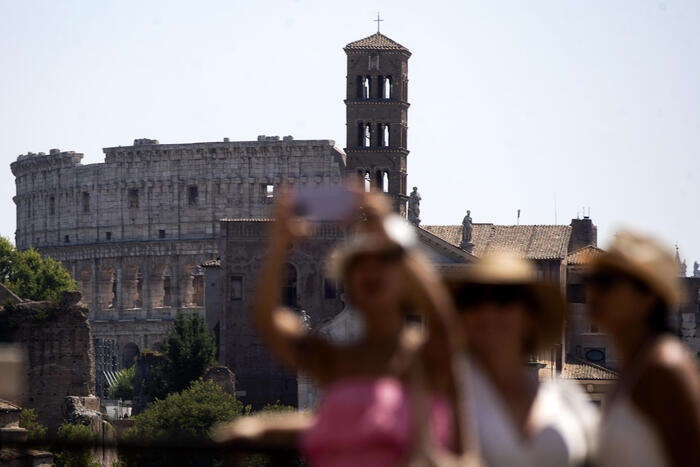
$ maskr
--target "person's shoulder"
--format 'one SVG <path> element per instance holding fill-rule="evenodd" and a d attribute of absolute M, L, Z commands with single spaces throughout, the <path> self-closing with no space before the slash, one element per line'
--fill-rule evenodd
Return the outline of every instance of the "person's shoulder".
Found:
<path fill-rule="evenodd" d="M 688 380 L 696 384 L 700 384 L 697 361 L 690 353 L 686 346 L 678 339 L 672 336 L 665 336 L 658 339 L 652 346 L 648 355 L 648 360 L 645 364 L 645 370 L 642 374 L 642 378 L 653 376 L 663 377 L 671 382 L 678 381 Z"/>
<path fill-rule="evenodd" d="M 665 400 L 696 405 L 700 402 L 700 375 L 696 361 L 682 342 L 671 336 L 660 338 L 653 344 L 633 391 L 636 399 L 644 399 L 648 402 L 653 401 L 660 403 Z"/>

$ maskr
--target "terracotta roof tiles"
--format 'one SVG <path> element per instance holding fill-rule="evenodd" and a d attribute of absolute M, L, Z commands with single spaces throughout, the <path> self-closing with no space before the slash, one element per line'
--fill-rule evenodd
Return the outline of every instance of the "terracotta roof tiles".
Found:
<path fill-rule="evenodd" d="M 562 259 L 566 256 L 571 232 L 571 227 L 567 225 L 506 225 L 480 224 L 474 223 L 472 233 L 473 252 L 475 256 L 480 257 L 486 254 L 501 251 L 511 251 L 533 260 L 552 259 Z M 460 246 L 462 230 L 462 225 L 428 225 L 420 227 L 456 246 Z"/>
<path fill-rule="evenodd" d="M 350 43 L 345 46 L 344 50 L 392 50 L 408 52 L 407 48 L 380 33 L 375 33 L 375 34 L 359 40 Z"/>

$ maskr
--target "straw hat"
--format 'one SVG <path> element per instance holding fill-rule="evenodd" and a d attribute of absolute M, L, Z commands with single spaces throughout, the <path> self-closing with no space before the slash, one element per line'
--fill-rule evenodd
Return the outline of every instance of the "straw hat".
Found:
<path fill-rule="evenodd" d="M 511 253 L 502 252 L 485 256 L 466 271 L 444 273 L 443 277 L 454 298 L 459 302 L 459 295 L 472 293 L 477 297 L 485 290 L 491 288 L 497 297 L 501 292 L 504 296 L 508 293 L 506 289 L 512 288 L 521 292 L 516 297 L 531 304 L 527 309 L 535 321 L 535 348 L 541 348 L 557 341 L 561 334 L 566 308 L 563 298 L 556 284 L 538 281 L 534 265 L 528 260 Z"/>
<path fill-rule="evenodd" d="M 608 272 L 621 273 L 629 276 L 644 284 L 663 301 L 670 309 L 682 300 L 682 293 L 678 278 L 678 267 L 670 250 L 660 242 L 651 237 L 629 231 L 622 231 L 617 234 L 608 249 L 602 254 L 591 261 L 589 274 L 593 275 L 602 272 Z"/>

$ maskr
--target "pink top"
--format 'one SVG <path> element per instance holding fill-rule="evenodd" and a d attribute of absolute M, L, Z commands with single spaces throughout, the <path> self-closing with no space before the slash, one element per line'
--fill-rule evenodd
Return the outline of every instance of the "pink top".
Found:
<path fill-rule="evenodd" d="M 408 392 L 401 382 L 391 377 L 383 377 L 378 379 L 362 378 L 343 380 L 328 387 L 317 411 L 316 424 L 301 437 L 301 450 L 311 466 L 332 467 L 359 466 L 366 467 L 401 465 L 410 453 L 414 436 L 413 423 Z M 431 401 L 431 423 L 433 437 L 440 446 L 446 446 L 449 442 L 451 430 L 451 411 L 447 400 L 437 398 Z"/>

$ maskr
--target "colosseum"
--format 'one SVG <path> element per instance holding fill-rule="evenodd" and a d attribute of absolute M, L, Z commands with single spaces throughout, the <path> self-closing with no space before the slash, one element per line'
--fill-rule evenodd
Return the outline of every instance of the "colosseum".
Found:
<path fill-rule="evenodd" d="M 78 283 L 90 312 L 90 319 L 94 335 L 98 371 L 127 365 L 142 349 L 153 346 L 162 339 L 175 315 L 180 311 L 203 314 L 203 262 L 217 257 L 219 220 L 223 218 L 260 218 L 265 216 L 274 192 L 281 182 L 302 185 L 340 184 L 345 168 L 345 155 L 332 140 L 295 140 L 291 137 L 259 136 L 256 141 L 161 144 L 155 140 L 137 139 L 133 145 L 105 148 L 105 163 L 81 164 L 83 154 L 55 149 L 47 153 L 21 155 L 10 166 L 16 178 L 17 245 L 19 249 L 33 248 L 62 262 Z"/>

